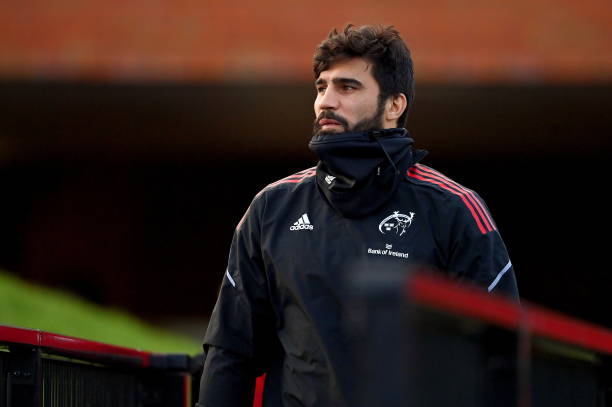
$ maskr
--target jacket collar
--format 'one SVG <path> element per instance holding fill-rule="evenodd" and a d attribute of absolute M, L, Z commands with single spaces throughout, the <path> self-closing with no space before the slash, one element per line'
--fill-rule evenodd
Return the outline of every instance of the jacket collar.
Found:
<path fill-rule="evenodd" d="M 405 175 L 408 168 L 423 157 L 427 152 L 412 149 L 413 140 L 405 128 L 373 130 L 365 132 L 350 132 L 338 134 L 328 134 L 313 136 L 308 146 L 320 159 L 316 169 L 316 179 L 319 190 L 331 206 L 343 216 L 350 218 L 363 217 L 377 210 L 394 196 L 400 181 Z"/>

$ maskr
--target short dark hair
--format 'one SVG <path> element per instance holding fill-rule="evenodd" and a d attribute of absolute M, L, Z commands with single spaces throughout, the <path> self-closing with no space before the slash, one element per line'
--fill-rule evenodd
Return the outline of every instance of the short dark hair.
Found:
<path fill-rule="evenodd" d="M 359 57 L 371 61 L 373 65 L 372 73 L 380 88 L 379 103 L 384 103 L 388 97 L 404 93 L 409 102 L 405 111 L 398 119 L 398 127 L 405 126 L 409 110 L 412 105 L 414 96 L 414 80 L 413 65 L 410 52 L 399 33 L 393 26 L 367 25 L 357 27 L 352 24 L 347 24 L 342 32 L 334 28 L 326 39 L 317 47 L 313 61 L 313 68 L 316 80 L 323 71 L 329 69 L 333 63 L 343 60 Z"/>

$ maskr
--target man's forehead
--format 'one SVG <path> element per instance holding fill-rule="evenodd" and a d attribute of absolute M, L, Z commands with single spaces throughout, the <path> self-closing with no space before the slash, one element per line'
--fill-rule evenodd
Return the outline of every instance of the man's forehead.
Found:
<path fill-rule="evenodd" d="M 374 79 L 371 72 L 372 64 L 368 61 L 362 58 L 352 58 L 338 61 L 334 63 L 327 69 L 321 72 L 317 81 L 321 80 L 328 81 L 338 77 L 347 78 L 353 78 L 362 80 L 369 78 Z"/>

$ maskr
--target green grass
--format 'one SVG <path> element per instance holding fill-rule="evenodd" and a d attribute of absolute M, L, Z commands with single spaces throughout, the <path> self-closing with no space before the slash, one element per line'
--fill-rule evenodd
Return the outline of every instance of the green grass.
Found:
<path fill-rule="evenodd" d="M 10 274 L 0 270 L 0 325 L 4 325 L 41 330 L 86 339 L 153 352 L 195 354 L 201 351 L 200 345 L 189 338 L 158 329 L 125 312 L 92 304 L 74 295 L 49 288 L 28 283 Z"/>

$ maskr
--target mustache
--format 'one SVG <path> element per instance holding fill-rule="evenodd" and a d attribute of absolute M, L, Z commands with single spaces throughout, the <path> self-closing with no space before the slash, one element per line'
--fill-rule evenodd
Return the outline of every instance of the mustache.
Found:
<path fill-rule="evenodd" d="M 323 119 L 328 119 L 337 121 L 347 129 L 348 127 L 348 121 L 344 118 L 343 117 L 338 115 L 331 111 L 324 111 L 315 119 L 314 124 L 315 129 L 319 129 L 320 128 L 319 121 Z"/>

